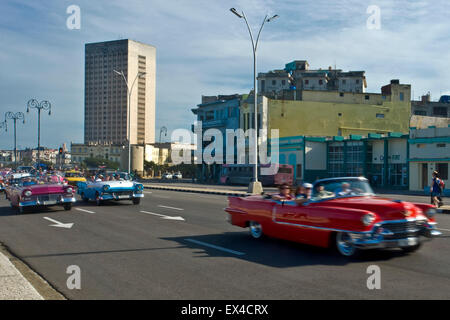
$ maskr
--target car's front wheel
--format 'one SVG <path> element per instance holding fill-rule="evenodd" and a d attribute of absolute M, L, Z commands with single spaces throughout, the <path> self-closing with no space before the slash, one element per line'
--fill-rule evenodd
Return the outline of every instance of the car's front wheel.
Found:
<path fill-rule="evenodd" d="M 262 227 L 260 223 L 255 221 L 251 221 L 249 224 L 249 228 L 251 236 L 256 239 L 258 239 L 262 237 L 263 235 Z"/>
<path fill-rule="evenodd" d="M 140 200 L 142 199 L 139 198 L 133 198 L 133 200 L 132 200 L 134 205 L 139 205 L 140 204 Z"/>
<path fill-rule="evenodd" d="M 64 204 L 63 207 L 65 211 L 67 211 L 71 210 L 72 206 L 72 204 L 70 203 L 66 204 Z"/>
<path fill-rule="evenodd" d="M 336 248 L 339 253 L 344 256 L 349 257 L 357 255 L 358 251 L 358 250 L 354 244 L 351 237 L 349 233 L 345 232 L 338 232 L 335 237 L 335 242 Z"/>

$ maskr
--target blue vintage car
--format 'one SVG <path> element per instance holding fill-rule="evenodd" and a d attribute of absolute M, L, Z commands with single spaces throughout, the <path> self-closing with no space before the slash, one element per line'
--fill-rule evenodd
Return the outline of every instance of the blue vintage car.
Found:
<path fill-rule="evenodd" d="M 107 181 L 85 182 L 80 182 L 77 184 L 78 188 L 77 192 L 81 197 L 83 201 L 95 200 L 97 205 L 101 205 L 104 201 L 111 200 L 119 201 L 120 200 L 132 200 L 133 204 L 138 205 L 144 196 L 143 191 L 144 188 L 142 184 L 134 181 L 121 179 L 120 181 Z"/>

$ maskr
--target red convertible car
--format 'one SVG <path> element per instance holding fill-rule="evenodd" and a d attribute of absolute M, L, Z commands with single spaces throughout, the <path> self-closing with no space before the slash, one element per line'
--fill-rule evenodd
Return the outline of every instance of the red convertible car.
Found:
<path fill-rule="evenodd" d="M 258 239 L 264 234 L 268 236 L 323 247 L 335 247 L 339 253 L 345 256 L 353 256 L 362 249 L 401 248 L 407 252 L 413 252 L 419 248 L 424 237 L 429 238 L 435 237 L 441 234 L 436 228 L 436 223 L 434 217 L 436 210 L 434 206 L 420 203 L 412 203 L 375 196 L 366 178 L 360 177 L 344 177 L 319 180 L 315 182 L 311 199 L 300 204 L 295 201 L 274 201 L 270 195 L 239 197 L 228 197 L 229 204 L 225 211 L 229 214 L 228 219 L 231 224 L 245 228 L 249 226 L 251 236 Z"/>
<path fill-rule="evenodd" d="M 21 214 L 25 208 L 33 208 L 53 206 L 60 205 L 66 210 L 70 210 L 73 204 L 76 200 L 73 189 L 71 186 L 53 182 L 49 177 L 45 182 L 39 181 L 32 177 L 25 177 L 20 179 L 12 180 L 6 191 L 6 196 L 10 203 L 12 208 L 17 208 Z"/>

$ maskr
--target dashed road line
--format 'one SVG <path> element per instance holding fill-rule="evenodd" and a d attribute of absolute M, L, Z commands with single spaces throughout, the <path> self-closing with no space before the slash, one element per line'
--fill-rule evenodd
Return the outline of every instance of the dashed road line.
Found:
<path fill-rule="evenodd" d="M 95 213 L 95 212 L 88 210 L 79 208 L 75 208 L 75 210 L 82 211 L 82 212 L 91 213 L 91 214 Z"/>
<path fill-rule="evenodd" d="M 218 246 L 204 242 L 192 239 L 183 239 L 186 241 L 200 245 L 212 248 L 229 253 L 236 255 L 241 255 L 239 256 L 245 255 L 245 253 L 229 249 L 219 246 Z"/>
<path fill-rule="evenodd" d="M 158 205 L 158 207 L 170 209 L 182 211 L 184 210 L 183 208 L 169 207 L 171 206 Z"/>

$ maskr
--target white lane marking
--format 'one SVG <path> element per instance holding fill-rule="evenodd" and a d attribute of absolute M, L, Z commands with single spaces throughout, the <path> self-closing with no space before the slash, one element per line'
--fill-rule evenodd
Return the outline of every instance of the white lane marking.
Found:
<path fill-rule="evenodd" d="M 83 209 L 79 208 L 75 208 L 75 210 L 82 211 L 82 212 L 91 213 L 91 214 L 95 213 L 95 212 Z"/>
<path fill-rule="evenodd" d="M 173 207 L 161 205 L 158 205 L 158 207 L 171 209 L 176 210 L 178 210 L 181 211 L 185 209 Z"/>
<path fill-rule="evenodd" d="M 152 196 L 154 197 L 166 199 L 169 199 L 171 197 L 167 196 L 155 195 Z"/>
<path fill-rule="evenodd" d="M 56 224 L 50 225 L 49 226 L 64 228 L 70 229 L 72 227 L 74 223 L 67 223 L 65 224 L 55 220 L 47 217 L 42 217 L 45 219 Z"/>
<path fill-rule="evenodd" d="M 437 230 L 443 231 L 447 231 L 450 232 L 450 230 L 448 229 L 437 228 Z"/>
<path fill-rule="evenodd" d="M 142 213 L 158 216 L 162 218 L 163 219 L 168 220 L 172 220 L 185 221 L 185 219 L 183 217 L 179 216 L 174 217 L 172 216 L 168 216 L 156 213 L 145 211 L 139 211 Z"/>
<path fill-rule="evenodd" d="M 144 193 L 148 194 L 152 194 L 152 192 L 150 191 L 144 191 Z"/>
<path fill-rule="evenodd" d="M 200 241 L 192 239 L 183 239 L 186 241 L 201 245 L 219 250 L 237 255 L 245 255 L 245 253 L 233 250 L 218 246 L 207 243 Z"/>

